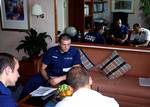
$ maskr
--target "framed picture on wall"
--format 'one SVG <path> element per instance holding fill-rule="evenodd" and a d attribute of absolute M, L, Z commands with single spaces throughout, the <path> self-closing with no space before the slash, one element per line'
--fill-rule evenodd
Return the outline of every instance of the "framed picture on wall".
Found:
<path fill-rule="evenodd" d="M 111 3 L 111 8 L 112 12 L 120 12 L 133 13 L 134 11 L 134 1 L 136 0 L 112 0 Z"/>
<path fill-rule="evenodd" d="M 94 13 L 99 13 L 103 12 L 103 3 L 99 2 L 94 2 Z"/>
<path fill-rule="evenodd" d="M 1 15 L 2 29 L 18 30 L 28 30 L 29 28 L 28 13 L 28 6 L 27 1 L 29 0 L 2 0 L 0 1 L 1 3 Z"/>

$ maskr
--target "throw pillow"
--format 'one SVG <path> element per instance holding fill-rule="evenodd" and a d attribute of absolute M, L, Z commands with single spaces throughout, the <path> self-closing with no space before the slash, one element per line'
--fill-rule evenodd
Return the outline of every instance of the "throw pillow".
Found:
<path fill-rule="evenodd" d="M 106 76 L 110 79 L 114 79 L 119 77 L 126 73 L 131 67 L 128 63 L 126 63 L 124 59 L 120 56 L 118 55 L 117 51 L 113 51 L 111 55 L 106 58 L 106 60 L 102 62 L 103 63 L 99 65 L 100 68 Z"/>
<path fill-rule="evenodd" d="M 79 49 L 80 54 L 81 62 L 84 68 L 88 70 L 92 69 L 95 65 L 93 63 L 88 57 L 82 49 Z"/>

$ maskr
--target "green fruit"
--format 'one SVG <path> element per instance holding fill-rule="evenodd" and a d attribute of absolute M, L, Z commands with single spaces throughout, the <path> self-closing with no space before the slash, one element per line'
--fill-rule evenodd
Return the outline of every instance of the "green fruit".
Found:
<path fill-rule="evenodd" d="M 58 91 L 61 92 L 63 91 L 63 87 L 60 85 L 59 84 Z"/>
<path fill-rule="evenodd" d="M 63 84 L 62 86 L 64 91 L 68 90 L 68 85 L 67 84 Z"/>
<path fill-rule="evenodd" d="M 61 84 L 63 85 L 59 85 L 58 90 L 60 92 L 61 92 L 65 91 L 69 89 L 69 86 L 66 84 Z"/>
<path fill-rule="evenodd" d="M 58 91 L 61 92 L 61 87 L 58 87 Z"/>

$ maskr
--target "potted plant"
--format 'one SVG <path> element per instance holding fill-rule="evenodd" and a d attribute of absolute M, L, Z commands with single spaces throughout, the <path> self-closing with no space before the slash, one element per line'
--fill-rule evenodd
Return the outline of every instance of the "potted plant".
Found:
<path fill-rule="evenodd" d="M 46 35 L 48 34 L 45 32 L 41 33 L 37 33 L 37 31 L 32 28 L 30 30 L 26 31 L 26 35 L 27 34 L 24 38 L 24 40 L 21 40 L 19 45 L 18 45 L 16 49 L 19 53 L 19 50 L 23 49 L 25 53 L 29 55 L 30 59 L 31 58 L 38 56 L 43 50 L 43 52 L 47 51 L 47 44 L 45 40 L 48 36 L 52 41 L 52 39 L 50 35 Z"/>

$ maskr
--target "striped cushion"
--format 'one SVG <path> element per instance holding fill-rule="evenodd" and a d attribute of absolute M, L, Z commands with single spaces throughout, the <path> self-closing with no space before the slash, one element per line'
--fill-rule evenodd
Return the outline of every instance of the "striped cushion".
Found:
<path fill-rule="evenodd" d="M 123 58 L 118 55 L 117 51 L 112 51 L 114 52 L 110 55 L 112 56 L 109 56 L 101 65 L 100 63 L 100 68 L 106 76 L 110 79 L 114 79 L 119 77 L 126 73 L 131 67 L 130 65 L 125 62 Z"/>
<path fill-rule="evenodd" d="M 82 49 L 79 49 L 81 61 L 82 64 L 85 69 L 89 70 L 93 68 L 95 66 L 85 53 Z"/>

